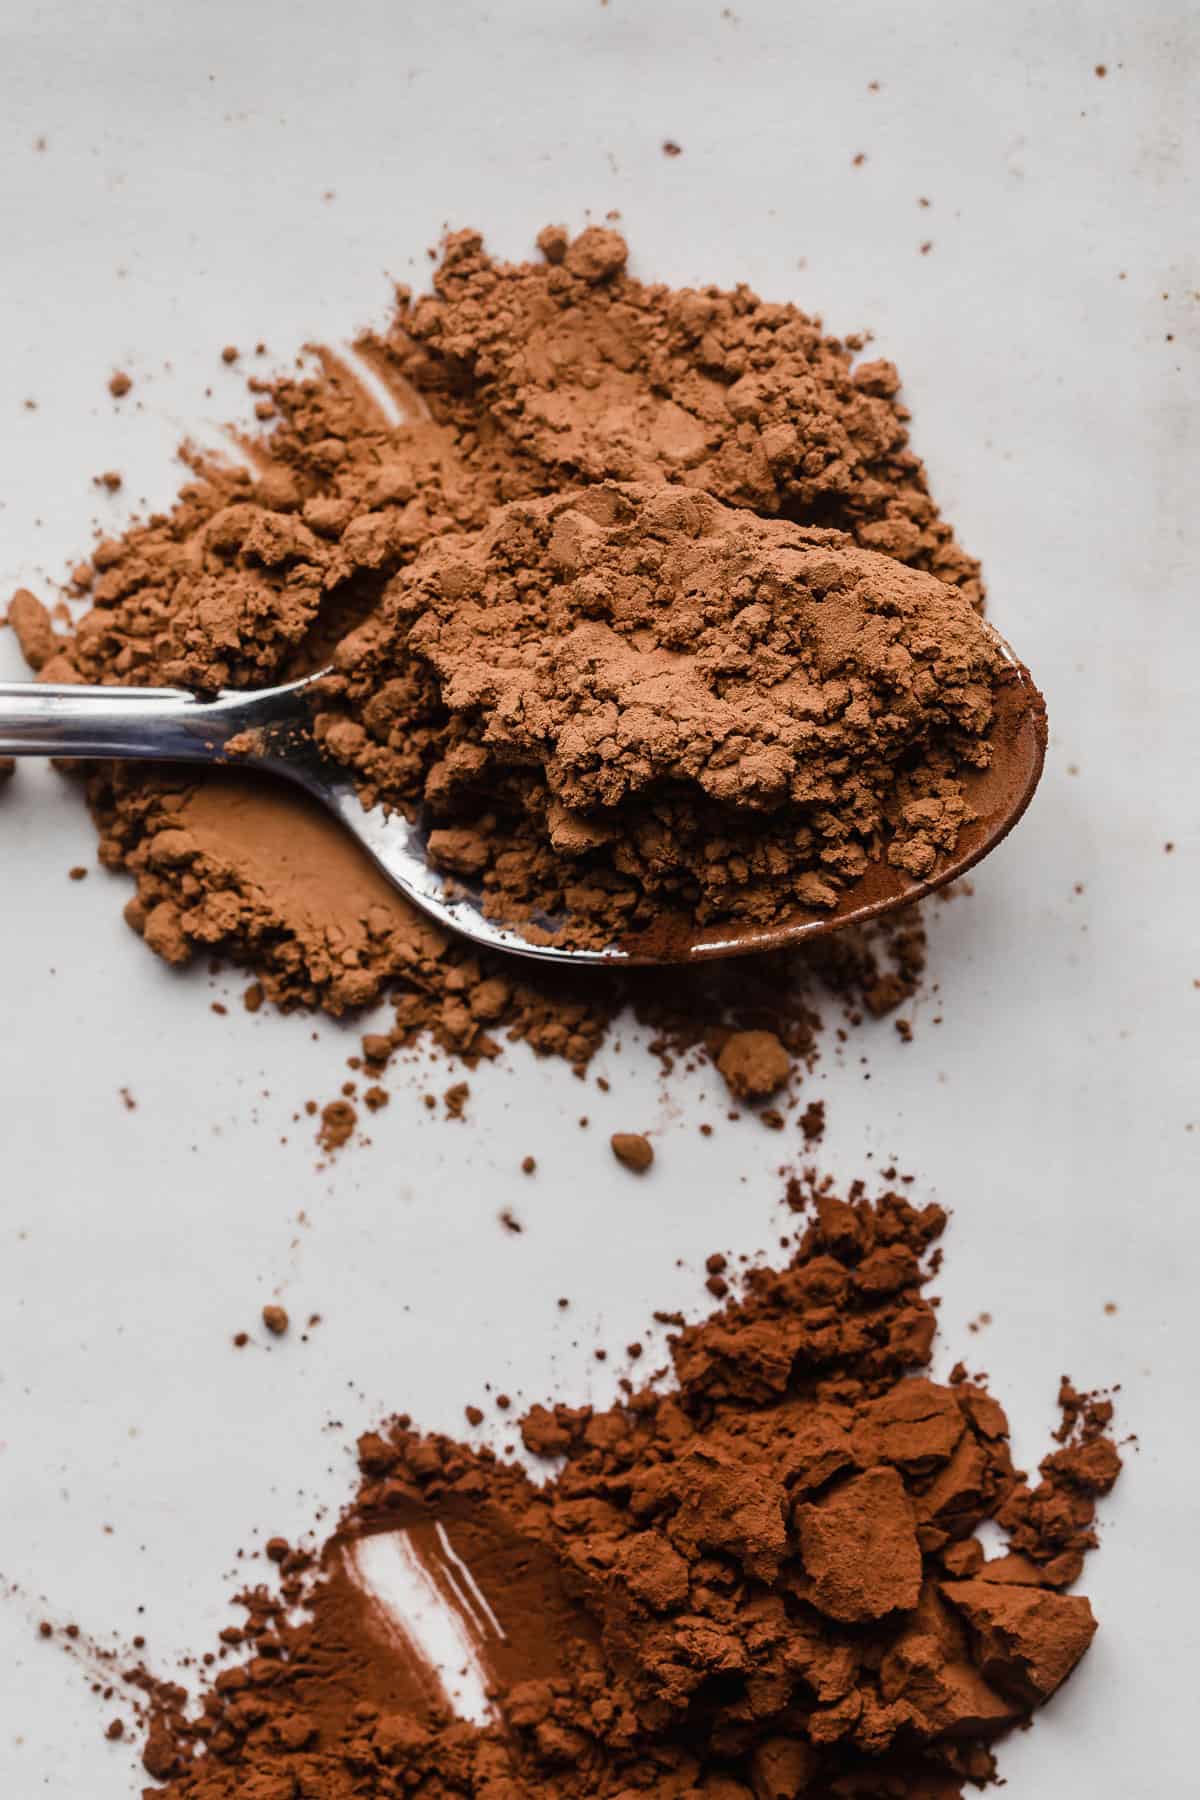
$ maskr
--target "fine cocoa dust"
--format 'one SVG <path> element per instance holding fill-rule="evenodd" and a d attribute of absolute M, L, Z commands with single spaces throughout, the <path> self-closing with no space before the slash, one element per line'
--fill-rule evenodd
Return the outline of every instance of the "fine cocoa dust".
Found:
<path fill-rule="evenodd" d="M 520 1422 L 527 1450 L 556 1464 L 541 1485 L 491 1451 L 417 1433 L 405 1417 L 359 1439 L 360 1488 L 335 1533 L 315 1554 L 268 1542 L 282 1579 L 244 1594 L 245 1624 L 222 1633 L 222 1668 L 190 1710 L 183 1689 L 136 1674 L 150 1701 L 143 1762 L 172 1800 L 440 1800 L 655 1796 L 655 1800 L 792 1800 L 805 1795 L 947 1800 L 994 1777 L 993 1742 L 1051 1696 L 1085 1652 L 1096 1626 L 1087 1599 L 1067 1593 L 1095 1542 L 1094 1503 L 1119 1474 L 1109 1402 L 1062 1384 L 1059 1444 L 1032 1481 L 1013 1466 L 1004 1410 L 960 1365 L 943 1384 L 927 1378 L 937 1316 L 925 1292 L 946 1215 L 890 1192 L 875 1202 L 791 1184 L 789 1202 L 809 1219 L 787 1267 L 750 1271 L 739 1296 L 669 1340 L 674 1379 L 657 1389 L 622 1384 L 625 1398 L 606 1411 L 538 1404 Z M 424 1664 L 364 1572 L 381 1534 L 403 1543 L 457 1615 L 482 1669 L 491 1721 L 456 1720 L 436 1671 Z M 986 1520 L 1005 1534 L 1004 1549 L 988 1551 L 976 1533 Z"/>
<path fill-rule="evenodd" d="M 674 290 L 630 278 L 623 239 L 596 227 L 573 240 L 556 227 L 541 234 L 541 263 L 494 263 L 471 231 L 449 238 L 429 297 L 399 289 L 391 327 L 356 344 L 408 414 L 396 424 L 338 358 L 320 349 L 293 375 L 249 381 L 269 430 L 242 443 L 253 470 L 186 453 L 193 473 L 173 507 L 100 542 L 71 578 L 82 616 L 60 636 L 45 606 L 25 590 L 13 598 L 8 617 L 30 665 L 49 681 L 187 685 L 202 691 L 290 678 L 327 665 L 339 644 L 384 608 L 385 594 L 426 546 L 485 528 L 498 505 L 539 503 L 602 481 L 653 483 L 697 504 L 744 508 L 814 546 L 813 531 L 846 533 L 828 560 L 881 553 L 897 585 L 933 576 L 980 604 L 978 571 L 932 503 L 890 363 L 856 360 L 862 339 L 835 340 L 794 306 L 765 304 L 747 289 Z M 624 1003 L 660 1024 L 659 1049 L 699 1045 L 716 1055 L 730 1029 L 772 1029 L 795 1061 L 815 1054 L 816 995 L 832 979 L 853 1014 L 884 1011 L 911 994 L 924 954 L 917 919 L 701 980 L 578 981 L 480 957 L 417 915 L 329 818 L 298 794 L 245 776 L 108 764 L 84 772 L 103 863 L 137 883 L 126 916 L 153 951 L 175 965 L 224 957 L 253 974 L 246 1005 L 322 1007 L 337 1015 L 395 996 L 388 1049 L 424 1033 L 469 1062 L 495 1055 L 506 1036 L 584 1067 Z M 398 704 L 404 730 L 388 733 L 389 779 L 420 778 L 430 747 L 425 687 L 402 676 L 363 707 L 361 726 L 377 738 Z M 908 848 L 921 859 L 953 828 L 953 795 L 913 790 Z M 812 846 L 824 875 L 797 868 L 794 879 L 838 879 L 837 860 L 856 854 L 845 820 Z M 728 857 L 710 898 L 748 897 L 764 875 Z M 441 846 L 448 866 L 473 850 L 451 831 Z M 462 770 L 450 754 L 438 766 L 452 786 Z M 683 875 L 694 885 L 698 862 L 689 842 Z M 642 842 L 639 869 L 658 853 Z"/>

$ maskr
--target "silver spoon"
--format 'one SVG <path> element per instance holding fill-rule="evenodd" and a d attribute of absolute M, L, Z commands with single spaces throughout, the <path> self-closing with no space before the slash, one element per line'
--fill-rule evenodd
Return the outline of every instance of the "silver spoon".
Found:
<path fill-rule="evenodd" d="M 1000 842 L 1026 809 L 1041 773 L 1046 741 L 1044 704 L 1028 672 L 997 633 L 992 633 L 1009 667 L 998 693 L 992 765 L 964 779 L 965 797 L 975 817 L 961 832 L 956 850 L 926 878 L 918 881 L 880 861 L 844 891 L 835 909 L 802 909 L 769 926 L 728 921 L 703 927 L 681 914 L 665 913 L 653 927 L 598 950 L 562 948 L 551 941 L 533 941 L 485 915 L 483 886 L 456 878 L 449 894 L 427 855 L 428 827 L 421 818 L 410 824 L 400 812 L 363 808 L 349 769 L 324 755 L 314 739 L 309 695 L 329 670 L 275 688 L 224 692 L 209 701 L 177 689 L 0 682 L 0 754 L 215 764 L 285 776 L 322 802 L 362 844 L 405 897 L 439 924 L 486 948 L 552 963 L 623 965 L 678 963 L 774 949 L 825 934 L 906 905 L 961 875 Z M 536 917 L 532 924 L 551 938 L 563 921 Z"/>

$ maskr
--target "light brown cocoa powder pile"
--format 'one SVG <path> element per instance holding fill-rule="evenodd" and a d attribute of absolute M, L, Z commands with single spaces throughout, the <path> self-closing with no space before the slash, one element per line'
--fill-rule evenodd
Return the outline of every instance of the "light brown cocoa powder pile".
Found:
<path fill-rule="evenodd" d="M 365 804 L 426 805 L 436 824 L 429 849 L 449 873 L 482 880 L 490 909 L 503 918 L 564 915 L 564 939 L 602 944 L 626 930 L 649 930 L 663 905 L 704 921 L 729 916 L 766 924 L 799 907 L 825 909 L 882 854 L 916 880 L 929 876 L 968 816 L 961 774 L 988 763 L 993 691 L 1004 663 L 973 608 L 957 589 L 834 534 L 763 519 L 675 485 L 604 483 L 558 498 L 510 503 L 494 512 L 483 532 L 436 538 L 389 585 L 377 615 L 338 644 L 317 723 L 323 746 L 359 771 Z"/>
<path fill-rule="evenodd" d="M 544 235 L 542 263 L 494 264 L 472 232 L 449 239 L 429 297 L 399 291 L 392 327 L 357 344 L 408 412 L 396 425 L 337 358 L 324 350 L 295 375 L 249 381 L 272 415 L 266 432 L 243 441 L 253 472 L 197 457 L 175 506 L 101 542 L 71 578 L 80 616 L 62 633 L 34 595 L 17 596 L 8 616 L 30 664 L 49 680 L 149 684 L 181 681 L 204 691 L 286 678 L 325 666 L 339 642 L 378 612 L 388 585 L 431 540 L 484 528 L 495 507 L 606 479 L 670 482 L 799 526 L 846 531 L 860 545 L 952 582 L 975 604 L 979 577 L 931 501 L 890 365 L 854 365 L 859 339 L 840 344 L 794 307 L 765 305 L 748 291 L 676 291 L 635 281 L 624 272 L 624 244 L 595 228 L 571 243 L 557 230 Z M 730 1028 L 773 1028 L 794 1056 L 813 1053 L 814 999 L 826 974 L 842 981 L 852 1010 L 882 1010 L 911 991 L 922 954 L 917 923 L 776 960 L 750 975 L 704 977 L 686 997 L 672 983 L 582 984 L 477 957 L 417 916 L 335 826 L 292 791 L 239 776 L 104 765 L 86 776 L 104 864 L 135 877 L 128 921 L 172 964 L 222 956 L 252 972 L 251 1002 L 325 1007 L 337 1014 L 397 994 L 393 1045 L 425 1032 L 469 1059 L 495 1054 L 506 1034 L 583 1065 L 625 999 L 664 1025 L 659 1044 L 719 1044 Z M 441 724 L 422 715 L 433 685 L 416 682 L 405 718 L 415 774 Z"/>

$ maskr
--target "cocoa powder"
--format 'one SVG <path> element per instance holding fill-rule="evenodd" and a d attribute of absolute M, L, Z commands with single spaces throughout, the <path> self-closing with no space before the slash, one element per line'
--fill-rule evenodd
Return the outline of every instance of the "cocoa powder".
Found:
<path fill-rule="evenodd" d="M 1004 664 L 976 613 L 958 590 L 836 534 L 760 518 L 674 486 L 605 483 L 559 498 L 510 503 L 494 511 L 484 531 L 436 538 L 389 584 L 377 616 L 338 644 L 316 727 L 324 748 L 359 771 L 364 804 L 427 805 L 436 822 L 429 851 L 450 874 L 482 879 L 490 911 L 505 919 L 564 914 L 563 940 L 602 944 L 623 930 L 649 929 L 664 904 L 703 922 L 725 916 L 766 923 L 799 907 L 825 909 L 881 855 L 917 880 L 929 876 L 968 816 L 961 774 L 988 764 L 993 690 Z"/>
<path fill-rule="evenodd" d="M 176 505 L 102 541 L 71 576 L 80 616 L 62 631 L 32 594 L 17 597 L 11 621 L 31 663 L 47 680 L 142 684 L 182 681 L 202 691 L 288 678 L 326 665 L 338 644 L 379 611 L 387 588 L 431 541 L 484 528 L 495 508 L 606 480 L 666 483 L 798 528 L 843 531 L 859 545 L 951 583 L 978 604 L 978 573 L 931 501 L 890 365 L 854 362 L 861 340 L 835 341 L 794 307 L 765 305 L 746 289 L 677 291 L 632 280 L 616 233 L 544 233 L 542 264 L 495 264 L 472 232 L 450 238 L 430 297 L 399 290 L 393 326 L 357 343 L 409 416 L 395 424 L 337 356 L 318 349 L 308 370 L 250 385 L 271 403 L 269 430 L 242 440 L 252 470 L 194 456 Z M 761 963 L 757 971 L 699 979 L 681 999 L 668 982 L 579 983 L 478 957 L 415 914 L 343 835 L 298 794 L 244 777 L 105 764 L 85 773 L 103 861 L 137 883 L 126 916 L 154 951 L 176 965 L 220 955 L 252 971 L 255 1003 L 351 1010 L 397 994 L 392 1046 L 425 1032 L 469 1062 L 497 1054 L 506 1036 L 584 1065 L 625 1001 L 658 1025 L 661 1054 L 692 1044 L 718 1054 L 724 1034 L 737 1027 L 774 1029 L 795 1061 L 815 1054 L 816 998 L 827 979 L 842 986 L 851 1012 L 881 1012 L 910 994 L 923 957 L 919 921 Z M 416 780 L 430 749 L 418 682 L 404 726 Z M 450 861 L 472 850 L 451 836 L 441 846 Z"/>
<path fill-rule="evenodd" d="M 995 1776 L 994 1740 L 1048 1700 L 1085 1652 L 1096 1625 L 1086 1598 L 1067 1593 L 1094 1541 L 1094 1503 L 1118 1475 L 1109 1403 L 1063 1386 L 1063 1440 L 1030 1483 L 1012 1464 L 1003 1408 L 959 1369 L 946 1384 L 927 1378 L 936 1316 L 924 1289 L 945 1214 L 888 1192 L 875 1202 L 792 1186 L 789 1201 L 809 1219 L 786 1268 L 751 1270 L 738 1296 L 670 1340 L 672 1382 L 634 1390 L 607 1412 L 560 1404 L 535 1405 L 520 1422 L 526 1449 L 557 1464 L 541 1484 L 491 1451 L 419 1434 L 405 1417 L 359 1439 L 360 1488 L 333 1535 L 314 1555 L 271 1541 L 281 1580 L 246 1593 L 235 1653 L 190 1710 L 181 1689 L 139 1676 L 153 1708 L 142 1760 L 173 1800 L 383 1800 L 417 1792 L 429 1800 L 654 1795 L 657 1800 L 793 1800 L 802 1795 L 949 1799 Z M 458 1615 L 481 1670 L 486 1717 L 456 1721 L 444 1681 L 421 1657 L 365 1572 L 399 1544 Z M 1008 1548 L 989 1552 L 975 1533 L 989 1519 L 1007 1535 Z"/>

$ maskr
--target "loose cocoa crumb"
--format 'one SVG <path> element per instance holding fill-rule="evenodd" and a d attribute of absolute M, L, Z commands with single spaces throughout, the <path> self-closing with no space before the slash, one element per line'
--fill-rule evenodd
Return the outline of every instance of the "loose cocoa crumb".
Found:
<path fill-rule="evenodd" d="M 826 1121 L 825 1116 L 825 1103 L 821 1101 L 811 1101 L 805 1108 L 800 1117 L 799 1124 L 806 1141 L 813 1143 L 820 1141 L 824 1134 Z"/>
<path fill-rule="evenodd" d="M 290 1322 L 288 1313 L 285 1308 L 276 1304 L 266 1304 L 262 1309 L 262 1321 L 269 1332 L 276 1336 L 282 1336 L 288 1331 Z"/>
<path fill-rule="evenodd" d="M 23 657 L 32 669 L 39 672 L 56 657 L 60 647 L 48 610 L 28 589 L 18 588 L 13 594 L 8 606 L 7 621 L 14 632 Z"/>
<path fill-rule="evenodd" d="M 318 1133 L 318 1142 L 325 1151 L 334 1152 L 342 1148 L 351 1138 L 357 1125 L 357 1113 L 355 1108 L 348 1100 L 342 1099 L 327 1103 L 321 1110 L 321 1123 Z"/>
<path fill-rule="evenodd" d="M 678 157 L 682 152 L 682 147 L 677 143 L 672 140 L 665 140 L 662 145 L 662 150 L 663 154 L 669 157 Z"/>
<path fill-rule="evenodd" d="M 654 1150 L 644 1135 L 634 1133 L 614 1133 L 610 1141 L 612 1151 L 617 1160 L 634 1173 L 643 1174 L 649 1169 L 654 1159 Z"/>
<path fill-rule="evenodd" d="M 69 879 L 74 882 L 79 882 L 86 879 L 89 872 L 86 866 L 80 865 L 76 865 L 69 869 L 68 874 Z"/>
<path fill-rule="evenodd" d="M 534 1155 L 526 1155 L 522 1160 L 521 1167 L 523 1172 L 527 1175 L 531 1175 L 536 1171 L 537 1165 Z"/>
<path fill-rule="evenodd" d="M 470 1094 L 469 1084 L 461 1080 L 448 1088 L 443 1095 L 443 1099 L 448 1118 L 461 1121 L 465 1115 L 465 1107 Z"/>
<path fill-rule="evenodd" d="M 110 378 L 108 384 L 108 390 L 114 398 L 122 398 L 129 392 L 133 385 L 131 377 L 125 371 L 117 371 Z"/>
<path fill-rule="evenodd" d="M 755 1100 L 768 1097 L 778 1091 L 787 1080 L 791 1065 L 791 1060 L 785 1047 L 774 1033 L 762 1030 L 734 1032 L 728 1037 L 718 1057 L 717 1066 L 729 1089 L 737 1098 Z"/>
<path fill-rule="evenodd" d="M 520 1221 L 514 1215 L 511 1210 L 506 1208 L 499 1215 L 502 1224 L 507 1231 L 514 1234 L 521 1234 L 524 1228 Z"/>

